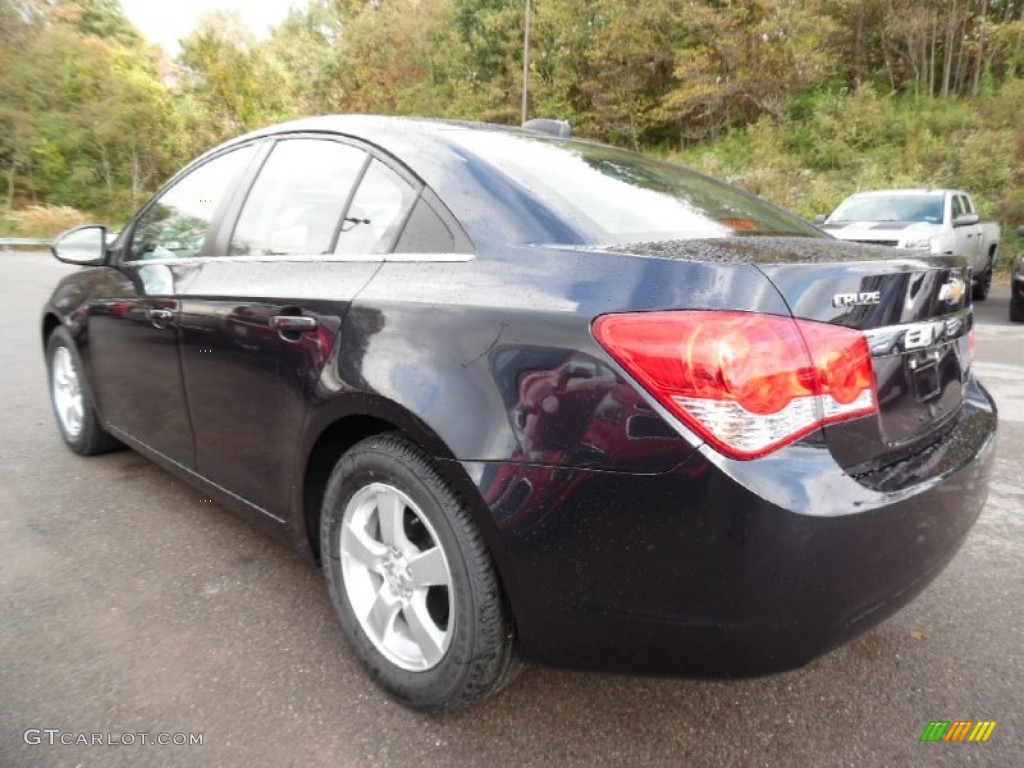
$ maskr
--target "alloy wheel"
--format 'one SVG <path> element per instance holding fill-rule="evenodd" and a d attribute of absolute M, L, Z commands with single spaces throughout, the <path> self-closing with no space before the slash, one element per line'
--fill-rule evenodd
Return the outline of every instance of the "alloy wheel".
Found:
<path fill-rule="evenodd" d="M 434 529 L 421 510 L 409 496 L 394 486 L 383 483 L 372 483 L 355 492 L 345 508 L 340 533 L 339 549 L 345 590 L 360 627 L 380 653 L 396 666 L 409 671 L 426 671 L 436 666 L 444 658 L 454 633 L 455 622 L 452 577 L 448 561 Z"/>
<path fill-rule="evenodd" d="M 74 361 L 67 347 L 59 346 L 54 353 L 52 363 L 52 396 L 58 417 L 65 432 L 69 438 L 76 439 L 83 429 L 84 417 L 84 406 L 80 380 Z"/>

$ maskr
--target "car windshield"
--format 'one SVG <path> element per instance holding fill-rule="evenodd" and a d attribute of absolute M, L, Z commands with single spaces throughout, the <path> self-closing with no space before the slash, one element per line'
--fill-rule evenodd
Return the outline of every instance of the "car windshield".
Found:
<path fill-rule="evenodd" d="M 874 222 L 899 221 L 941 223 L 943 214 L 943 194 L 904 195 L 877 195 L 850 198 L 843 202 L 829 218 L 828 222 L 855 221 L 870 221 Z"/>
<path fill-rule="evenodd" d="M 711 238 L 757 235 L 823 237 L 822 233 L 807 222 L 749 193 L 676 165 L 655 161 L 631 152 L 582 141 L 560 141 L 501 131 L 460 131 L 456 138 L 457 143 L 503 171 L 556 211 L 603 241 L 628 242 L 647 240 Z"/>

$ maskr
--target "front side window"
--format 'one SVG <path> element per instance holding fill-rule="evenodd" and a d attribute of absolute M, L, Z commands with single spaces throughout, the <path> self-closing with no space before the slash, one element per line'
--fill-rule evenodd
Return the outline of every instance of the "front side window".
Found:
<path fill-rule="evenodd" d="M 352 189 L 362 173 L 368 157 L 365 152 L 352 146 L 333 141 L 316 139 L 291 139 L 278 142 L 260 172 L 246 200 L 230 242 L 230 255 L 304 255 L 329 253 Z"/>
<path fill-rule="evenodd" d="M 137 220 L 125 261 L 133 261 L 172 258 L 188 258 L 201 254 L 218 209 L 232 189 L 232 184 L 251 159 L 257 147 L 254 143 L 208 160 L 171 186 Z"/>

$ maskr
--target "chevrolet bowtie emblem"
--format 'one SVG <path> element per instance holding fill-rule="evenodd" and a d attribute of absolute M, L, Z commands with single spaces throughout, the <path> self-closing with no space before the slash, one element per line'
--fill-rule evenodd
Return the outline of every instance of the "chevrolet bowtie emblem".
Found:
<path fill-rule="evenodd" d="M 963 297 L 966 291 L 966 285 L 964 280 L 960 278 L 952 278 L 941 287 L 939 294 L 939 300 L 954 304 L 958 304 Z"/>

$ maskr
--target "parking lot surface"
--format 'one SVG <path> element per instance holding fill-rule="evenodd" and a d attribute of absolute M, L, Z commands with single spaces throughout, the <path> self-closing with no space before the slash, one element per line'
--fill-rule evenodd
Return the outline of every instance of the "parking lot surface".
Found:
<path fill-rule="evenodd" d="M 754 680 L 716 681 L 635 678 L 530 667 L 504 693 L 465 713 L 439 718 L 415 714 L 388 700 L 365 676 L 341 635 L 318 570 L 132 451 L 83 460 L 63 447 L 50 415 L 38 322 L 41 304 L 66 267 L 39 253 L 0 253 L 0 330 L 0 399 L 3 417 L 0 462 L 0 760 L 1 768 L 160 766 L 562 766 L 1014 766 L 1024 762 L 1024 331 L 1007 320 L 1008 289 L 997 285 L 990 300 L 978 306 L 978 373 L 997 399 L 1001 419 L 996 469 L 986 509 L 954 562 L 918 599 L 872 632 L 795 672 Z M 994 720 L 998 723 L 987 743 L 920 743 L 922 732 L 932 720 Z M 154 742 L 160 734 L 202 734 L 202 745 L 140 744 L 141 732 Z M 105 743 L 61 745 L 60 734 L 70 741 L 100 733 Z M 52 746 L 44 729 L 58 732 Z"/>

